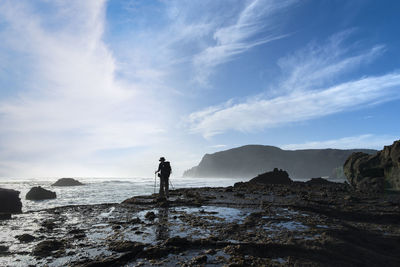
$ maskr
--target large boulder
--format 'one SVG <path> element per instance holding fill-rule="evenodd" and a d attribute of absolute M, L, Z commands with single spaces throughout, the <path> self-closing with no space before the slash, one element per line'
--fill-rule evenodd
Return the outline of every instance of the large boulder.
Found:
<path fill-rule="evenodd" d="M 273 171 L 261 174 L 254 178 L 249 181 L 251 183 L 274 184 L 290 184 L 293 182 L 289 177 L 288 173 L 286 171 L 275 168 Z"/>
<path fill-rule="evenodd" d="M 20 213 L 21 211 L 22 205 L 21 201 L 19 197 L 20 192 L 15 190 L 10 189 L 6 189 L 0 188 L 0 213 Z"/>
<path fill-rule="evenodd" d="M 26 199 L 29 200 L 40 200 L 51 199 L 55 199 L 56 197 L 56 193 L 45 189 L 40 186 L 36 187 L 33 187 L 26 195 Z"/>
<path fill-rule="evenodd" d="M 53 186 L 76 186 L 83 185 L 82 183 L 72 178 L 62 178 L 58 180 L 53 184 L 51 185 Z"/>
<path fill-rule="evenodd" d="M 357 190 L 362 191 L 382 192 L 386 189 L 396 190 L 400 190 L 400 140 L 394 142 L 391 146 L 385 146 L 384 149 L 373 155 L 366 154 L 361 152 L 353 153 L 346 161 L 344 165 L 344 172 L 350 184 Z"/>

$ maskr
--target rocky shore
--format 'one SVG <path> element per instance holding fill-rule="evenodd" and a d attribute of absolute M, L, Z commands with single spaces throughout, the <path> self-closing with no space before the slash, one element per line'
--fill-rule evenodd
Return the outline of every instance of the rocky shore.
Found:
<path fill-rule="evenodd" d="M 400 266 L 400 197 L 397 193 L 367 194 L 353 191 L 349 185 L 341 183 L 326 183 L 321 180 L 307 183 L 295 182 L 288 184 L 237 183 L 232 187 L 181 189 L 171 191 L 169 202 L 156 202 L 156 195 L 133 197 L 120 203 L 80 206 L 68 206 L 14 215 L 11 220 L 0 221 L 0 266 L 7 266 L 160 266 L 349 266 Z"/>

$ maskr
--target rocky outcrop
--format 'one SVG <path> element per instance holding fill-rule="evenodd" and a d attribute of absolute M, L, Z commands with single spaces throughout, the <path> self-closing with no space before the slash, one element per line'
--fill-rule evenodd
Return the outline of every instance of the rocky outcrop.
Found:
<path fill-rule="evenodd" d="M 385 146 L 384 149 L 374 155 L 370 155 L 360 152 L 351 154 L 344 164 L 344 172 L 350 184 L 356 189 L 360 191 L 364 191 L 381 192 L 387 189 L 400 190 L 400 140 L 394 142 L 391 146 Z"/>
<path fill-rule="evenodd" d="M 40 200 L 51 199 L 55 199 L 56 197 L 56 193 L 45 189 L 40 186 L 36 187 L 33 187 L 26 195 L 26 199 L 29 200 Z"/>
<path fill-rule="evenodd" d="M 51 185 L 53 186 L 77 186 L 82 185 L 84 184 L 72 178 L 62 178 L 58 180 L 53 184 Z"/>
<path fill-rule="evenodd" d="M 289 177 L 288 173 L 286 171 L 277 169 L 276 167 L 272 172 L 268 172 L 261 174 L 254 178 L 249 181 L 251 183 L 274 184 L 290 184 L 293 182 Z"/>
<path fill-rule="evenodd" d="M 22 205 L 21 201 L 19 197 L 20 192 L 15 190 L 10 189 L 6 189 L 0 188 L 0 213 L 20 213 L 21 211 Z"/>
<path fill-rule="evenodd" d="M 324 177 L 332 176 L 339 178 L 345 178 L 340 175 L 341 167 L 349 156 L 354 152 L 363 152 L 368 154 L 372 154 L 378 152 L 376 150 L 360 149 L 349 150 L 331 149 L 284 150 L 274 146 L 252 145 L 249 145 L 205 155 L 198 165 L 184 172 L 183 176 L 188 177 L 226 177 L 251 178 L 261 173 L 271 171 L 275 168 L 283 169 L 287 171 L 290 177 L 295 178 Z"/>
<path fill-rule="evenodd" d="M 329 181 L 325 179 L 318 177 L 320 178 L 311 178 L 309 181 L 305 182 L 306 184 L 313 185 L 332 185 L 337 184 L 337 183 Z"/>

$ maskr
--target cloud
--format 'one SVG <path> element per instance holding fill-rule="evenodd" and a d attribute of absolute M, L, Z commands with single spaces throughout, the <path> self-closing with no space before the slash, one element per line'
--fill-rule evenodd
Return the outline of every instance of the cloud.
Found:
<path fill-rule="evenodd" d="M 247 51 L 252 48 L 287 36 L 287 35 L 277 33 L 277 24 L 275 17 L 278 13 L 282 12 L 297 1 L 290 0 L 278 1 L 262 0 L 255 0 L 248 3 L 242 11 L 238 15 L 236 20 L 231 24 L 216 28 L 213 35 L 214 42 L 208 46 L 193 58 L 193 63 L 196 69 L 196 81 L 202 84 L 206 84 L 208 78 L 216 67 L 231 60 L 236 56 Z M 263 37 L 256 37 L 261 34 Z"/>
<path fill-rule="evenodd" d="M 391 145 L 393 141 L 399 139 L 399 136 L 378 135 L 368 134 L 364 134 L 364 135 L 345 137 L 338 139 L 322 141 L 312 141 L 299 144 L 288 144 L 280 146 L 283 149 L 293 150 L 302 149 L 319 149 L 326 148 L 349 149 L 367 148 L 381 150 L 384 146 Z"/>
<path fill-rule="evenodd" d="M 345 46 L 344 43 L 355 30 L 347 30 L 334 35 L 323 45 L 319 46 L 314 42 L 301 49 L 295 53 L 285 57 L 281 58 L 278 62 L 283 74 L 283 78 L 278 89 L 280 93 L 315 89 L 321 86 L 326 86 L 331 84 L 335 84 L 342 75 L 350 73 L 362 65 L 370 63 L 385 52 L 385 46 L 381 44 L 373 46 L 373 47 L 360 52 L 356 52 L 349 46 Z"/>
<path fill-rule="evenodd" d="M 332 114 L 356 109 L 400 98 L 400 72 L 397 71 L 379 76 L 367 76 L 347 81 L 342 80 L 343 74 L 348 74 L 358 66 L 371 62 L 384 51 L 384 45 L 379 45 L 355 54 L 347 55 L 347 50 L 341 47 L 345 34 L 341 33 L 332 37 L 327 45 L 319 47 L 311 46 L 279 61 L 283 76 L 277 86 L 267 95 L 260 95 L 238 103 L 228 102 L 224 104 L 207 108 L 193 113 L 188 116 L 188 121 L 192 132 L 200 133 L 206 138 L 232 130 L 247 132 L 267 128 L 280 126 L 290 123 L 304 121 Z"/>
<path fill-rule="evenodd" d="M 97 152 L 120 148 L 140 147 L 161 142 L 167 123 L 163 113 L 163 108 L 158 105 L 153 95 L 144 89 L 116 77 L 116 61 L 108 46 L 103 42 L 103 34 L 105 26 L 105 1 L 72 1 L 67 3 L 62 1 L 42 2 L 43 8 L 38 12 L 29 0 L 20 2 L 4 1 L 0 8 L 0 16 L 6 26 L 0 29 L 0 39 L 5 40 L 0 51 L 0 55 L 10 53 L 19 58 L 24 57 L 23 66 L 13 62 L 13 58 L 8 62 L 16 71 L 26 68 L 22 82 L 18 85 L 19 91 L 13 93 L 13 97 L 0 100 L 0 162 L 6 162 L 10 170 L 22 168 L 16 173 L 30 176 L 56 173 L 60 174 L 61 170 L 67 170 L 66 175 L 86 175 L 80 171 L 97 168 L 98 174 L 108 167 L 105 160 L 97 157 Z M 0 175 L 10 175 L 8 170 Z M 17 85 L 19 79 L 14 79 Z"/>

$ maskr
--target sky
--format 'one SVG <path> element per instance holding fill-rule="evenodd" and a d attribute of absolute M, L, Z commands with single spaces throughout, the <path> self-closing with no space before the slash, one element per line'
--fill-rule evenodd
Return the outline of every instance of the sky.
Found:
<path fill-rule="evenodd" d="M 287 149 L 332 148 L 367 148 L 380 149 L 400 138 L 400 34 L 399 1 L 355 0 L 320 1 L 316 0 L 92 0 L 35 0 L 0 0 L 0 177 L 152 177 L 161 155 L 171 161 L 174 176 L 180 176 L 183 171 L 198 164 L 203 155 L 248 144 L 272 145 Z"/>

